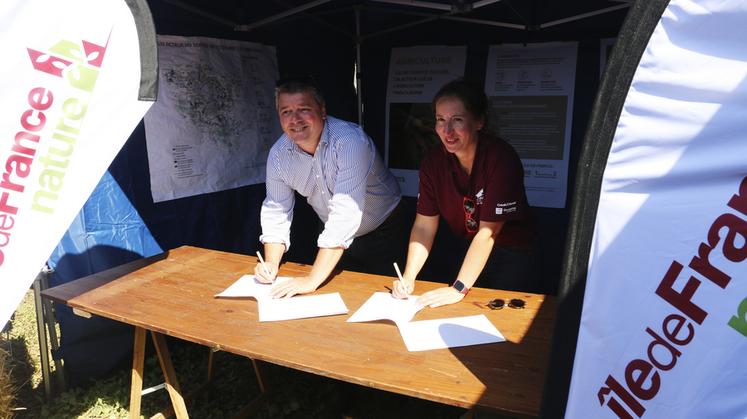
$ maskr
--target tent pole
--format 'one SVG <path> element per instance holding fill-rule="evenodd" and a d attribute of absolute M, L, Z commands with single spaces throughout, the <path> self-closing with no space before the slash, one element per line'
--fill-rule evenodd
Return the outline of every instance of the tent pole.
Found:
<path fill-rule="evenodd" d="M 251 24 L 242 25 L 238 25 L 234 27 L 234 31 L 250 31 L 264 25 L 284 18 L 289 16 L 294 15 L 322 4 L 327 3 L 332 0 L 318 0 L 311 2 L 295 8 L 289 10 L 261 20 Z"/>
<path fill-rule="evenodd" d="M 364 125 L 363 119 L 362 98 L 362 80 L 361 47 L 360 24 L 360 7 L 356 6 L 354 10 L 356 23 L 356 60 L 355 67 L 356 89 L 358 116 L 358 122 L 362 129 Z"/>
<path fill-rule="evenodd" d="M 50 366 L 48 354 L 49 349 L 47 339 L 44 316 L 44 309 L 42 304 L 41 291 L 41 276 L 46 274 L 41 270 L 33 282 L 33 291 L 37 324 L 37 331 L 41 362 L 42 378 L 44 385 L 44 389 L 46 398 L 49 399 L 51 395 Z"/>
<path fill-rule="evenodd" d="M 630 7 L 630 4 L 622 4 L 595 11 L 582 14 L 566 18 L 543 23 L 539 25 L 539 29 L 543 29 L 549 27 L 559 25 L 565 23 L 590 17 Z"/>
<path fill-rule="evenodd" d="M 237 23 L 227 19 L 209 13 L 199 8 L 190 5 L 178 0 L 163 0 L 164 2 L 191 12 L 198 15 L 209 19 L 213 21 L 229 27 L 235 27 Z"/>

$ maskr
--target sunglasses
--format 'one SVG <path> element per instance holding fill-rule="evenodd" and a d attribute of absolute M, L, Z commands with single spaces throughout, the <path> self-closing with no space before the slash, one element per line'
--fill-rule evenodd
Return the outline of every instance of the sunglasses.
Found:
<path fill-rule="evenodd" d="M 524 300 L 516 298 L 509 300 L 507 304 L 504 299 L 494 299 L 490 301 L 487 305 L 491 310 L 498 310 L 503 309 L 506 305 L 511 308 L 518 309 L 524 309 L 526 304 Z"/>
<path fill-rule="evenodd" d="M 478 227 L 478 222 L 473 219 L 472 216 L 475 213 L 476 207 L 475 201 L 472 199 L 464 196 L 463 201 L 463 209 L 465 213 L 465 227 L 469 233 L 473 233 L 477 231 Z"/>

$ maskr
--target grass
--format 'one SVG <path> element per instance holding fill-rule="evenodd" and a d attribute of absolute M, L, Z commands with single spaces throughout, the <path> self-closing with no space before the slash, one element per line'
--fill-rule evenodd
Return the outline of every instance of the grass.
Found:
<path fill-rule="evenodd" d="M 72 388 L 62 392 L 58 390 L 49 401 L 45 396 L 40 367 L 33 294 L 29 292 L 14 315 L 10 330 L 0 337 L 0 419 L 19 418 L 68 419 L 73 418 L 106 419 L 129 418 L 130 369 L 125 368 L 84 388 Z M 389 418 L 458 418 L 466 412 L 461 409 L 354 385 L 270 364 L 261 364 L 261 371 L 271 395 L 250 417 L 261 419 L 359 418 L 364 419 Z M 246 358 L 218 351 L 214 358 L 214 379 L 209 387 L 194 399 L 187 402 L 187 408 L 192 418 L 229 418 L 260 393 L 251 361 Z M 168 342 L 178 379 L 184 394 L 188 394 L 206 379 L 209 352 L 206 347 L 170 338 Z M 141 417 L 150 417 L 170 405 L 167 392 L 163 390 L 143 396 Z M 144 388 L 163 383 L 163 377 L 153 350 L 149 350 L 146 355 L 144 374 Z M 488 416 L 497 419 L 506 419 L 501 416 Z M 479 418 L 489 417 L 480 413 Z"/>
<path fill-rule="evenodd" d="M 0 419 L 6 419 L 11 417 L 16 390 L 13 385 L 9 372 L 9 368 L 7 364 L 9 356 L 7 352 L 3 350 L 0 350 Z"/>

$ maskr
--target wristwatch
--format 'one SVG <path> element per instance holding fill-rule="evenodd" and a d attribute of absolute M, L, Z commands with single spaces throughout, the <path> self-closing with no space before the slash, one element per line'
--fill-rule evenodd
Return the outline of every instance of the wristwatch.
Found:
<path fill-rule="evenodd" d="M 459 293 L 466 295 L 469 292 L 470 288 L 469 288 L 463 283 L 459 280 L 457 280 L 453 283 L 452 287 L 456 289 Z"/>

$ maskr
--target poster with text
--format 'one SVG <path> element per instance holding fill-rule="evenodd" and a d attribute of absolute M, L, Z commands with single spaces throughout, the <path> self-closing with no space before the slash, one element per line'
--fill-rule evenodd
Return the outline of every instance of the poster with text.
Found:
<path fill-rule="evenodd" d="M 394 48 L 391 53 L 387 92 L 386 143 L 385 153 L 388 166 L 397 179 L 405 196 L 416 196 L 418 192 L 418 170 L 421 159 L 431 147 L 438 145 L 440 141 L 434 129 L 434 119 L 431 101 L 440 87 L 452 80 L 463 77 L 466 58 L 466 47 L 426 46 Z"/>
<path fill-rule="evenodd" d="M 522 158 L 525 174 L 524 182 L 530 206 L 563 208 L 566 204 L 570 142 L 577 50 L 577 43 L 543 43 L 543 44 L 491 46 L 489 50 L 485 86 L 489 101 L 489 114 L 488 129 L 511 144 Z"/>
<path fill-rule="evenodd" d="M 270 147 L 281 133 L 274 105 L 274 83 L 278 76 L 275 48 L 248 42 L 197 37 L 158 36 L 160 98 L 145 117 L 146 138 L 153 200 L 157 202 L 229 189 L 264 182 L 266 159 Z"/>

